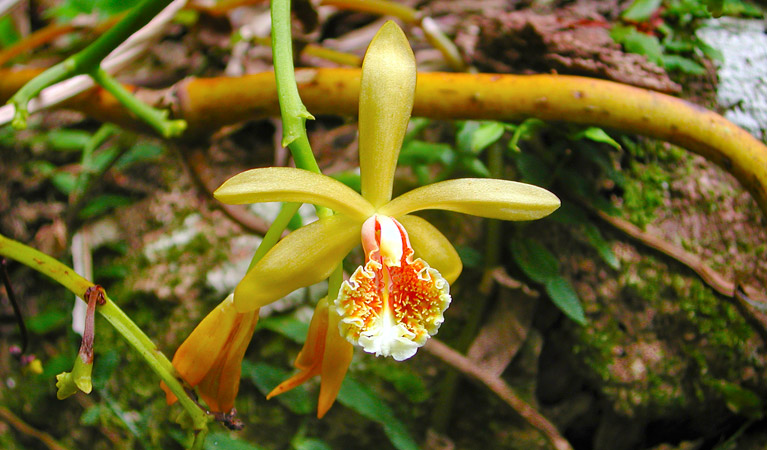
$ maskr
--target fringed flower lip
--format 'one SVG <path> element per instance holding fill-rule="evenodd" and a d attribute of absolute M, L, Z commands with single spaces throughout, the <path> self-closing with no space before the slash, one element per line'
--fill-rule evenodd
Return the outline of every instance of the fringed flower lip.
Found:
<path fill-rule="evenodd" d="M 329 208 L 337 213 L 296 230 L 283 239 L 249 270 L 234 292 L 234 306 L 240 312 L 252 311 L 279 299 L 294 290 L 325 280 L 349 252 L 362 241 L 366 260 L 337 293 L 329 293 L 329 308 L 340 316 L 338 330 L 349 341 L 375 354 L 391 356 L 399 360 L 408 358 L 436 332 L 443 319 L 442 314 L 450 302 L 449 286 L 463 270 L 460 258 L 448 239 L 427 221 L 411 214 L 420 210 L 439 209 L 504 220 L 532 220 L 546 216 L 559 207 L 560 200 L 547 190 L 518 182 L 495 179 L 455 179 L 423 186 L 392 199 L 393 178 L 400 149 L 412 109 L 415 90 L 416 71 L 413 53 L 402 30 L 392 22 L 387 22 L 373 38 L 363 63 L 360 92 L 359 143 L 361 194 L 330 177 L 295 168 L 277 167 L 248 170 L 230 178 L 214 194 L 218 200 L 230 204 L 280 201 L 309 203 Z"/>

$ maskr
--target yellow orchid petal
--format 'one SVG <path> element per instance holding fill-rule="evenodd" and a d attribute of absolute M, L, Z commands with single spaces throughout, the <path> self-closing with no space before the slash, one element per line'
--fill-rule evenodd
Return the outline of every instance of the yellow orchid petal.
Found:
<path fill-rule="evenodd" d="M 322 418 L 333 404 L 340 390 L 342 383 L 353 357 L 353 346 L 344 338 L 339 333 L 339 324 L 340 318 L 335 311 L 329 309 L 328 313 L 329 319 L 328 329 L 325 340 L 324 357 L 322 361 L 321 382 L 318 404 L 318 410 L 317 417 Z"/>
<path fill-rule="evenodd" d="M 179 348 L 173 357 L 173 365 L 180 377 L 192 387 L 196 386 L 201 397 L 212 411 L 229 412 L 233 407 L 239 386 L 241 362 L 253 334 L 258 318 L 258 309 L 242 314 L 236 311 L 233 304 L 233 295 L 229 296 L 205 317 Z M 166 393 L 166 400 L 170 404 L 178 400 L 163 382 L 161 386 Z"/>
<path fill-rule="evenodd" d="M 424 260 L 441 274 L 448 283 L 452 284 L 458 277 L 462 270 L 462 262 L 457 252 L 448 239 L 438 229 L 421 217 L 409 215 L 396 218 L 406 229 L 416 256 Z"/>
<path fill-rule="evenodd" d="M 359 151 L 361 178 L 361 192 L 376 208 L 391 200 L 393 178 L 399 153 L 412 109 L 415 89 L 416 69 L 414 56 L 406 37 L 400 28 L 393 22 L 389 21 L 384 24 L 372 40 L 364 59 L 362 69 L 359 103 Z"/>
<path fill-rule="evenodd" d="M 553 193 L 536 186 L 507 180 L 466 178 L 445 181 L 421 187 L 401 195 L 379 209 L 378 213 L 398 217 L 418 210 L 431 209 L 441 209 L 479 216 L 504 220 L 532 220 L 547 216 L 560 206 L 560 201 Z"/>
<path fill-rule="evenodd" d="M 238 391 L 243 357 L 254 332 L 258 317 L 257 310 L 248 313 L 238 314 L 238 322 L 235 329 L 231 330 L 229 337 L 224 347 L 220 349 L 207 349 L 207 351 L 219 351 L 221 355 L 214 368 L 199 384 L 198 389 L 200 396 L 206 403 L 210 410 L 227 413 L 232 410 Z"/>
<path fill-rule="evenodd" d="M 231 177 L 214 192 L 214 197 L 223 203 L 232 204 L 239 204 L 275 201 L 309 203 L 327 207 L 341 213 L 362 221 L 371 215 L 373 211 L 371 204 L 352 189 L 340 182 L 330 177 L 300 169 L 284 167 L 272 167 L 248 170 Z"/>
<path fill-rule="evenodd" d="M 322 219 L 296 230 L 275 245 L 245 276 L 235 289 L 234 296 L 234 304 L 238 311 L 245 312 L 263 306 L 279 299 L 296 289 L 314 284 L 328 277 L 332 271 L 353 247 L 359 243 L 360 222 L 344 215 L 336 215 Z"/>
<path fill-rule="evenodd" d="M 233 328 L 237 319 L 230 295 L 203 319 L 176 351 L 173 358 L 173 364 L 180 376 L 192 386 L 198 385 L 214 365 L 220 353 L 219 349 L 223 348 L 229 338 L 229 333 L 216 332 L 220 330 L 229 330 Z"/>
<path fill-rule="evenodd" d="M 309 380 L 311 378 L 321 373 L 324 355 L 329 322 L 327 297 L 323 297 L 318 303 L 312 317 L 306 340 L 294 363 L 299 372 L 284 381 L 274 388 L 267 396 L 267 400 L 293 389 Z"/>

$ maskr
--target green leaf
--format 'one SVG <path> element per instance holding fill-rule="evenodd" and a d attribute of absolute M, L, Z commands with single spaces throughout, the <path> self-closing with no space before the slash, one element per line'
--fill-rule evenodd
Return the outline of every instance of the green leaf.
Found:
<path fill-rule="evenodd" d="M 701 75 L 706 73 L 705 68 L 691 59 L 677 55 L 663 55 L 662 58 L 663 66 L 668 70 L 678 70 L 684 73 L 695 75 Z"/>
<path fill-rule="evenodd" d="M 416 373 L 412 371 L 408 365 L 401 364 L 392 362 L 387 359 L 376 358 L 369 367 L 370 372 L 383 379 L 391 383 L 398 392 L 408 397 L 408 400 L 413 403 L 420 403 L 429 399 L 429 392 L 423 379 Z"/>
<path fill-rule="evenodd" d="M 635 0 L 621 15 L 622 18 L 629 21 L 640 22 L 647 21 L 652 15 L 661 5 L 661 0 Z"/>
<path fill-rule="evenodd" d="M 145 162 L 155 161 L 161 157 L 165 149 L 158 145 L 151 143 L 146 142 L 142 143 L 139 143 L 131 147 L 116 163 L 115 168 L 122 170 L 134 164 Z"/>
<path fill-rule="evenodd" d="M 471 175 L 476 177 L 489 178 L 491 177 L 489 170 L 482 161 L 474 157 L 465 157 L 460 159 L 460 166 L 467 172 Z"/>
<path fill-rule="evenodd" d="M 456 148 L 462 153 L 467 153 L 471 151 L 472 139 L 473 134 L 480 126 L 480 122 L 475 121 L 458 122 L 458 130 L 456 136 Z"/>
<path fill-rule="evenodd" d="M 58 171 L 51 176 L 51 181 L 55 188 L 65 195 L 69 195 L 75 187 L 76 183 L 76 177 L 72 173 L 66 172 L 58 172 Z"/>
<path fill-rule="evenodd" d="M 517 126 L 508 144 L 508 149 L 517 152 L 521 151 L 518 146 L 519 142 L 529 139 L 537 133 L 542 128 L 547 124 L 538 118 L 530 118 L 525 120 Z"/>
<path fill-rule="evenodd" d="M 522 181 L 540 186 L 547 186 L 551 181 L 551 171 L 549 167 L 538 155 L 528 152 L 519 152 L 513 154 L 514 161 L 522 176 Z"/>
<path fill-rule="evenodd" d="M 614 269 L 620 269 L 620 263 L 608 242 L 604 238 L 599 230 L 593 223 L 585 222 L 582 226 L 588 241 L 593 248 L 597 251 L 600 256 L 608 265 Z"/>
<path fill-rule="evenodd" d="M 472 154 L 477 155 L 481 153 L 486 148 L 500 139 L 503 135 L 505 131 L 505 127 L 502 123 L 490 121 L 492 122 L 482 122 L 471 135 L 470 140 L 469 149 Z"/>
<path fill-rule="evenodd" d="M 45 334 L 63 327 L 65 326 L 70 316 L 70 312 L 60 309 L 52 309 L 28 318 L 26 321 L 26 327 L 32 332 L 38 334 Z"/>
<path fill-rule="evenodd" d="M 355 411 L 366 418 L 382 425 L 385 433 L 394 447 L 399 450 L 419 450 L 418 446 L 409 433 L 406 426 L 396 417 L 391 409 L 369 388 L 347 376 L 342 385 L 337 400 L 343 405 Z"/>
<path fill-rule="evenodd" d="M 456 245 L 455 247 L 464 266 L 468 268 L 479 268 L 483 266 L 484 260 L 483 254 L 481 252 L 470 246 L 462 245 Z"/>
<path fill-rule="evenodd" d="M 398 164 L 408 166 L 412 166 L 422 164 L 428 164 L 441 163 L 446 165 L 453 161 L 455 157 L 453 148 L 447 144 L 441 143 L 433 143 L 416 140 L 411 140 L 403 146 L 398 159 Z"/>
<path fill-rule="evenodd" d="M 96 173 L 103 173 L 114 161 L 114 160 L 118 155 L 120 151 L 118 147 L 114 146 L 111 146 L 96 153 L 83 165 L 83 169 L 89 172 Z"/>
<path fill-rule="evenodd" d="M 743 415 L 753 420 L 761 420 L 764 416 L 764 405 L 759 395 L 752 391 L 737 384 L 724 380 L 715 380 L 712 384 L 715 389 L 722 395 L 728 408 L 735 413 Z"/>
<path fill-rule="evenodd" d="M 282 335 L 292 340 L 297 343 L 304 344 L 310 325 L 300 320 L 293 314 L 285 314 L 287 315 L 271 316 L 259 320 L 258 324 L 258 328 L 264 328 Z"/>
<path fill-rule="evenodd" d="M 327 443 L 319 439 L 313 438 L 295 437 L 291 442 L 292 447 L 293 446 L 294 450 L 333 450 Z"/>
<path fill-rule="evenodd" d="M 356 171 L 345 171 L 329 175 L 333 178 L 341 182 L 354 190 L 359 193 L 361 192 L 361 181 L 360 174 Z"/>
<path fill-rule="evenodd" d="M 583 139 L 587 139 L 596 142 L 607 144 L 619 150 L 621 149 L 620 144 L 611 137 L 601 128 L 592 126 L 582 130 L 572 135 L 571 134 L 571 139 L 576 140 Z"/>
<path fill-rule="evenodd" d="M 204 443 L 204 450 L 267 450 L 262 447 L 250 443 L 231 436 L 225 432 L 213 432 L 208 435 Z"/>
<path fill-rule="evenodd" d="M 568 280 L 560 276 L 548 280 L 545 284 L 545 289 L 554 304 L 569 317 L 576 322 L 582 325 L 586 325 L 587 323 L 585 316 L 579 297 Z"/>
<path fill-rule="evenodd" d="M 246 360 L 242 363 L 242 376 L 248 379 L 265 395 L 269 393 L 273 389 L 283 381 L 289 378 L 291 373 L 265 363 L 252 363 Z M 313 400 L 305 386 L 299 386 L 274 398 L 291 411 L 296 414 L 302 415 L 311 413 L 315 407 Z"/>
<path fill-rule="evenodd" d="M 420 117 L 411 117 L 409 124 L 408 129 L 405 136 L 403 146 L 407 144 L 411 140 L 416 138 L 431 122 L 431 120 L 426 118 Z"/>
<path fill-rule="evenodd" d="M 649 61 L 653 62 L 659 65 L 663 65 L 663 49 L 657 37 L 645 34 L 638 31 L 633 27 L 627 26 L 622 26 L 618 25 L 613 27 L 610 32 L 611 37 L 618 43 L 622 44 L 627 52 L 645 55 Z"/>
<path fill-rule="evenodd" d="M 68 152 L 73 151 L 81 151 L 91 139 L 91 133 L 82 130 L 72 129 L 58 129 L 47 132 L 46 141 L 48 149 Z"/>
<path fill-rule="evenodd" d="M 92 380 L 94 388 L 99 389 L 103 389 L 114 371 L 120 363 L 121 355 L 117 350 L 111 349 L 103 353 L 97 353 L 94 359 L 94 366 Z"/>
<path fill-rule="evenodd" d="M 126 196 L 113 194 L 106 194 L 94 198 L 86 204 L 79 213 L 79 217 L 84 220 L 93 218 L 109 211 L 114 208 L 131 204 L 133 200 Z"/>
<path fill-rule="evenodd" d="M 95 425 L 98 423 L 101 416 L 107 412 L 102 410 L 104 409 L 100 404 L 96 404 L 87 408 L 82 414 L 80 418 L 80 425 L 91 426 Z"/>
<path fill-rule="evenodd" d="M 14 44 L 20 40 L 20 36 L 10 16 L 6 15 L 0 19 L 0 45 L 2 48 L 6 48 Z"/>
<path fill-rule="evenodd" d="M 553 279 L 559 278 L 559 263 L 556 257 L 537 241 L 530 239 L 513 239 L 510 243 L 511 250 L 513 258 L 522 271 L 532 280 L 543 284 Z"/>

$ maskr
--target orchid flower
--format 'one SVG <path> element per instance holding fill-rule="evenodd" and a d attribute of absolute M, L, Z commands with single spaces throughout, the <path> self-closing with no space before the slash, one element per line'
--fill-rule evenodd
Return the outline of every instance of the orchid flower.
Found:
<path fill-rule="evenodd" d="M 199 394 L 211 411 L 228 414 L 234 407 L 234 401 L 238 391 L 243 357 L 253 334 L 258 318 L 258 309 L 242 313 L 237 312 L 233 304 L 233 296 L 231 294 L 204 318 L 176 351 L 172 363 L 179 376 L 192 387 L 197 387 Z M 165 392 L 167 403 L 172 404 L 178 399 L 163 382 L 161 386 Z"/>
<path fill-rule="evenodd" d="M 294 231 L 278 243 L 247 273 L 234 291 L 234 308 L 243 313 L 255 310 L 279 299 L 296 289 L 316 283 L 328 277 L 350 251 L 361 242 L 366 260 L 336 292 L 331 292 L 317 307 L 306 344 L 294 364 L 301 372 L 277 387 L 269 396 L 286 391 L 317 374 L 322 377 L 319 417 L 332 403 L 351 359 L 352 344 L 360 346 L 367 352 L 403 360 L 412 356 L 439 328 L 450 301 L 449 286 L 463 270 L 460 258 L 448 239 L 427 221 L 409 213 L 427 209 L 440 209 L 504 220 L 532 220 L 546 216 L 559 207 L 560 200 L 545 189 L 517 182 L 494 179 L 454 179 L 417 188 L 392 200 L 393 179 L 398 157 L 414 102 L 416 71 L 414 55 L 402 30 L 392 22 L 387 22 L 372 40 L 363 62 L 360 92 L 359 125 L 359 151 L 362 194 L 327 176 L 295 168 L 276 167 L 248 170 L 230 178 L 214 194 L 218 200 L 230 204 L 279 201 L 309 203 L 329 208 L 336 213 Z"/>

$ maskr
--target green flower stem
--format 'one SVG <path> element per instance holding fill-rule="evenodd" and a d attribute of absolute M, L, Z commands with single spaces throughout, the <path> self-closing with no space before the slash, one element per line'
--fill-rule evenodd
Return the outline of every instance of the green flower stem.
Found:
<path fill-rule="evenodd" d="M 268 230 L 253 257 L 248 268 L 248 272 L 258 261 L 260 261 L 263 257 L 279 240 L 283 232 L 286 228 L 291 219 L 296 214 L 302 203 L 283 203 L 280 211 Z"/>
<path fill-rule="evenodd" d="M 192 418 L 195 429 L 204 431 L 207 427 L 208 417 L 186 393 L 183 387 L 174 376 L 175 371 L 170 361 L 159 351 L 155 345 L 143 332 L 109 297 L 105 295 L 105 304 L 97 308 L 98 312 L 108 321 L 139 354 L 178 398 L 182 405 Z M 0 254 L 26 265 L 50 277 L 76 295 L 83 297 L 86 290 L 95 285 L 79 275 L 72 269 L 53 258 L 37 250 L 23 244 L 0 235 Z"/>
<path fill-rule="evenodd" d="M 308 144 L 308 139 L 295 146 L 289 144 L 306 137 L 305 123 L 306 119 L 314 119 L 302 102 L 297 88 L 293 60 L 290 14 L 290 0 L 273 0 L 270 7 L 272 26 L 271 37 L 276 85 L 283 124 L 283 133 L 282 146 L 289 146 L 298 167 L 320 173 Z M 299 165 L 299 159 L 301 159 L 306 166 Z"/>
<path fill-rule="evenodd" d="M 169 4 L 172 0 L 145 0 L 132 10 L 118 23 L 83 50 L 48 69 L 23 86 L 9 101 L 16 108 L 12 124 L 14 128 L 21 129 L 26 128 L 29 101 L 36 96 L 45 88 L 60 81 L 77 75 L 94 72 L 102 60 L 114 49 L 136 31 L 142 27 Z"/>
<path fill-rule="evenodd" d="M 113 95 L 116 99 L 137 116 L 156 130 L 159 134 L 165 138 L 170 138 L 180 136 L 186 128 L 186 122 L 183 120 L 168 120 L 168 110 L 160 110 L 152 107 L 136 98 L 121 84 L 101 68 L 97 67 L 91 74 L 92 78 L 107 91 Z"/>

